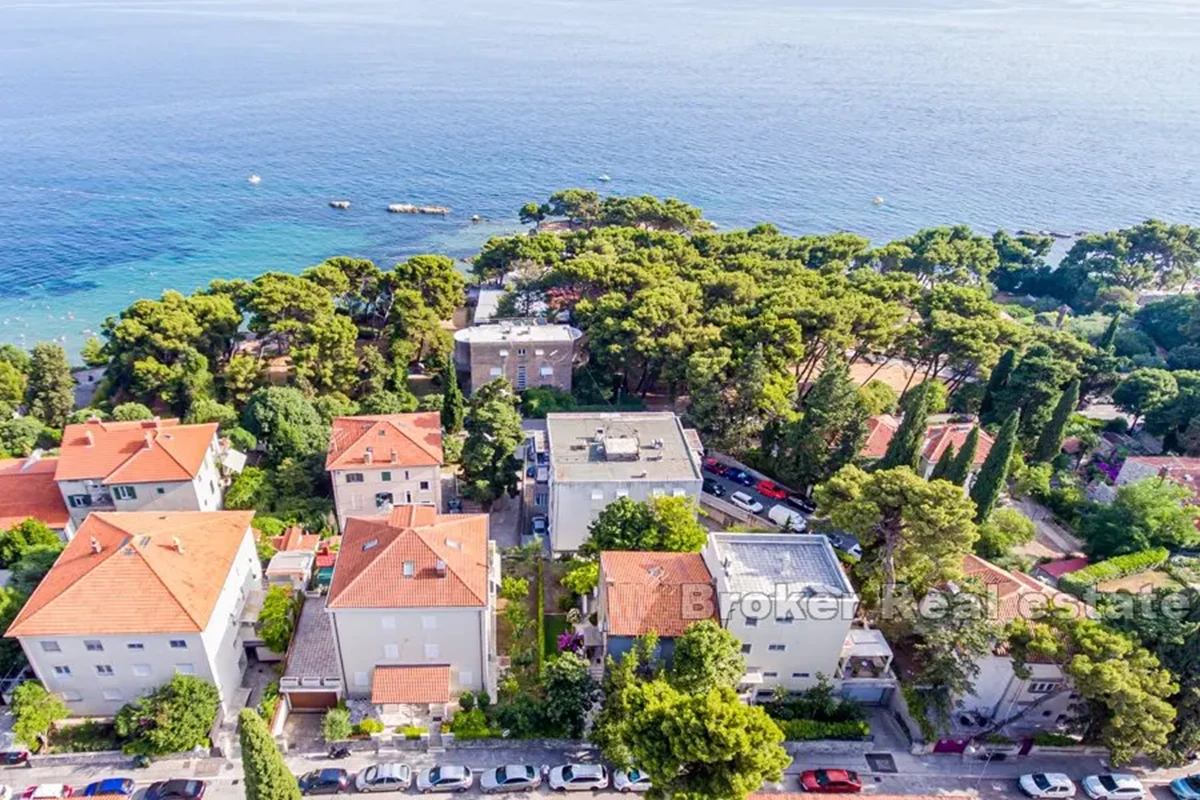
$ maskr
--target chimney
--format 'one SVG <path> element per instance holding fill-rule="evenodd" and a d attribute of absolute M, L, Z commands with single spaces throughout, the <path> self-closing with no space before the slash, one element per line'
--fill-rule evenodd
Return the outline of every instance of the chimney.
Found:
<path fill-rule="evenodd" d="M 436 563 L 436 573 L 439 578 L 445 578 L 447 574 L 447 566 L 445 561 L 439 559 Z"/>
<path fill-rule="evenodd" d="M 93 536 L 90 539 L 90 546 L 92 554 L 98 554 L 102 552 L 102 547 L 98 539 Z"/>
<path fill-rule="evenodd" d="M 394 464 L 398 463 L 398 452 L 394 449 L 390 449 L 390 463 Z"/>
<path fill-rule="evenodd" d="M 86 442 L 86 446 L 90 447 L 94 446 L 94 437 L 91 430 L 86 430 L 84 433 L 84 437 Z"/>
<path fill-rule="evenodd" d="M 364 454 L 364 463 L 369 464 L 373 463 L 373 447 L 366 447 Z"/>
<path fill-rule="evenodd" d="M 179 554 L 183 554 L 185 552 L 181 541 L 178 536 L 172 536 L 172 546 Z"/>
<path fill-rule="evenodd" d="M 154 437 L 151 432 L 147 431 L 144 435 L 144 449 L 149 449 L 153 446 Z"/>
<path fill-rule="evenodd" d="M 20 468 L 20 472 L 24 472 L 32 467 L 42 458 L 44 451 L 40 448 L 35 448 Z"/>

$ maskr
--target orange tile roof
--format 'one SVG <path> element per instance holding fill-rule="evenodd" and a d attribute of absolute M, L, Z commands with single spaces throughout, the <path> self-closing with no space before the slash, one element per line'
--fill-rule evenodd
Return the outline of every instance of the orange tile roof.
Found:
<path fill-rule="evenodd" d="M 418 665 L 408 666 L 382 665 L 375 667 L 373 676 L 371 702 L 375 704 L 408 704 L 447 703 L 450 698 L 450 669 L 448 665 Z"/>
<path fill-rule="evenodd" d="M 278 551 L 297 551 L 316 552 L 320 540 L 319 534 L 306 534 L 301 526 L 291 526 L 280 536 L 271 537 L 271 545 Z"/>
<path fill-rule="evenodd" d="M 7 632 L 7 637 L 37 635 L 139 634 L 199 632 L 206 627 L 250 525 L 254 511 L 227 511 L 219 512 L 92 512 L 31 596 Z M 92 540 L 99 546 L 100 552 L 93 552 Z M 177 538 L 182 552 L 174 546 Z"/>
<path fill-rule="evenodd" d="M 936 463 L 948 446 L 953 442 L 956 452 L 961 449 L 975 423 L 946 423 L 927 426 L 922 446 L 922 456 L 928 463 Z M 892 415 L 878 415 L 867 420 L 867 436 L 859 452 L 860 457 L 875 459 L 883 457 L 892 438 L 899 428 L 900 420 Z M 980 427 L 979 442 L 973 462 L 975 466 L 981 465 L 988 455 L 994 442 L 993 437 Z"/>
<path fill-rule="evenodd" d="M 712 578 L 699 553 L 604 551 L 600 557 L 600 574 L 605 600 L 606 631 L 612 636 L 642 636 L 654 630 L 660 637 L 678 637 L 698 618 L 687 613 L 684 587 L 690 585 L 711 585 Z"/>
<path fill-rule="evenodd" d="M 338 417 L 333 420 L 326 465 L 327 471 L 368 466 L 383 469 L 393 465 L 406 466 L 440 465 L 443 460 L 440 414 L 436 412 L 349 417 Z M 368 448 L 372 452 L 370 465 L 366 459 Z"/>
<path fill-rule="evenodd" d="M 1079 599 L 1061 592 L 1023 573 L 1008 571 L 972 554 L 964 556 L 963 571 L 966 577 L 975 579 L 982 583 L 989 596 L 989 614 L 994 622 L 1003 624 L 1019 619 L 1034 619 L 1051 599 L 1056 605 L 1070 609 L 1075 616 L 1087 616 L 1092 609 Z"/>
<path fill-rule="evenodd" d="M 152 420 L 125 422 L 104 422 L 94 419 L 84 423 L 67 425 L 64 431 L 56 475 L 57 481 L 90 479 L 101 480 L 107 484 L 123 484 L 168 481 L 189 481 L 199 473 L 217 430 L 217 424 L 180 425 L 176 419 Z"/>
<path fill-rule="evenodd" d="M 867 436 L 858 454 L 865 458 L 882 458 L 885 454 L 889 443 L 899 427 L 899 419 L 891 415 L 884 415 L 870 417 L 867 421 Z"/>
<path fill-rule="evenodd" d="M 52 528 L 62 530 L 68 526 L 70 518 L 69 513 L 55 480 L 57 458 L 41 458 L 37 459 L 12 459 L 0 460 L 0 529 L 7 529 L 31 517 L 40 520 Z"/>
<path fill-rule="evenodd" d="M 328 608 L 399 608 L 452 606 L 483 607 L 488 600 L 488 514 L 438 514 L 432 506 L 395 506 L 387 522 L 374 518 L 349 518 L 335 565 L 327 604 Z M 412 577 L 405 577 L 405 563 L 411 564 Z M 445 566 L 439 576 L 438 562 Z"/>

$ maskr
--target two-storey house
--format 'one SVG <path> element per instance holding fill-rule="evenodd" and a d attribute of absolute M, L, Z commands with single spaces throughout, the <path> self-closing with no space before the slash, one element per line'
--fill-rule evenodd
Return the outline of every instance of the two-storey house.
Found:
<path fill-rule="evenodd" d="M 393 508 L 387 518 L 350 518 L 347 522 L 325 607 L 330 614 L 344 690 L 348 697 L 370 699 L 387 724 L 444 715 L 446 704 L 464 690 L 487 690 L 494 698 L 497 679 L 495 613 L 496 594 L 500 579 L 499 555 L 488 536 L 488 514 L 439 514 L 434 507 L 405 505 Z"/>
<path fill-rule="evenodd" d="M 570 392 L 577 343 L 583 332 L 566 324 L 538 324 L 526 321 L 503 321 L 495 324 L 479 325 L 461 329 L 454 334 L 455 344 L 454 358 L 456 370 L 466 373 L 468 390 L 472 392 L 496 378 L 503 377 L 519 392 L 529 388 L 547 386 Z"/>
<path fill-rule="evenodd" d="M 222 509 L 224 484 L 221 468 L 222 446 L 217 436 L 217 424 L 180 425 L 177 419 L 159 419 L 123 422 L 107 422 L 93 418 L 83 423 L 66 425 L 54 477 L 74 524 L 77 528 L 91 511 L 216 511 Z"/>
<path fill-rule="evenodd" d="M 199 676 L 218 687 L 225 713 L 233 711 L 247 658 L 243 642 L 253 638 L 253 617 L 261 591 L 261 570 L 250 525 L 254 511 L 211 512 L 98 512 L 88 517 L 25 604 L 5 635 L 19 641 L 33 670 L 46 689 L 62 697 L 73 716 L 111 717 L 126 703 L 169 681 L 177 673 Z"/>
<path fill-rule="evenodd" d="M 344 531 L 349 517 L 378 517 L 386 520 L 394 505 L 427 505 L 441 509 L 440 473 L 443 457 L 439 412 L 347 417 L 338 417 L 333 420 L 326 465 L 331 477 L 336 511 L 340 526 Z"/>
<path fill-rule="evenodd" d="M 535 491 L 534 510 L 549 516 L 551 547 L 556 552 L 577 551 L 589 535 L 589 526 L 609 503 L 624 497 L 638 502 L 664 496 L 689 497 L 698 504 L 702 482 L 699 458 L 677 416 L 669 412 L 555 413 L 547 415 L 547 447 L 550 459 L 548 482 L 544 491 Z"/>
<path fill-rule="evenodd" d="M 971 432 L 977 425 L 972 422 L 939 422 L 927 426 L 918 461 L 918 474 L 928 479 L 934 468 L 949 447 L 953 446 L 955 454 L 961 452 Z M 883 414 L 867 419 L 867 435 L 858 455 L 865 460 L 877 460 L 885 455 L 889 444 L 899 428 L 901 420 L 893 415 Z M 985 461 L 994 443 L 994 438 L 980 426 L 977 448 L 969 471 L 973 476 Z"/>

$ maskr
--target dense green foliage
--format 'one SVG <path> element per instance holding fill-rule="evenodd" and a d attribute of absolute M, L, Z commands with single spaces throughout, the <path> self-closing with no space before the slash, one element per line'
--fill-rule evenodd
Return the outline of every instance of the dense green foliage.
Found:
<path fill-rule="evenodd" d="M 682 636 L 676 640 L 671 673 L 669 679 L 672 685 L 681 691 L 691 693 L 706 693 L 713 689 L 726 688 L 735 689 L 746 672 L 746 663 L 741 651 L 741 643 L 735 636 L 712 620 L 701 620 L 691 624 Z"/>
<path fill-rule="evenodd" d="M 242 753 L 244 786 L 247 800 L 299 800 L 301 794 L 295 777 L 287 767 L 263 719 L 251 709 L 243 709 L 239 714 L 239 734 Z"/>
<path fill-rule="evenodd" d="M 13 692 L 11 707 L 13 719 L 12 730 L 16 740 L 23 743 L 32 749 L 38 749 L 48 736 L 55 723 L 69 716 L 69 711 L 59 695 L 50 693 L 37 681 L 26 681 L 18 686 Z"/>
<path fill-rule="evenodd" d="M 1080 570 L 1062 576 L 1058 582 L 1058 587 L 1066 592 L 1080 596 L 1088 589 L 1102 582 L 1144 572 L 1158 568 L 1167 561 L 1170 552 L 1162 546 L 1150 549 L 1127 553 L 1094 563 Z"/>
<path fill-rule="evenodd" d="M 1089 552 L 1102 557 L 1136 552 L 1156 547 L 1188 547 L 1200 541 L 1194 522 L 1200 517 L 1200 509 L 1186 501 L 1192 497 L 1189 490 L 1171 481 L 1152 478 L 1118 487 L 1115 500 L 1111 504 L 1094 506 L 1083 518 L 1081 532 L 1086 539 Z"/>
<path fill-rule="evenodd" d="M 208 745 L 210 732 L 220 707 L 220 697 L 215 685 L 195 676 L 176 674 L 168 683 L 122 707 L 116 715 L 115 726 L 118 735 L 126 742 L 124 749 L 127 753 L 153 755 L 183 752 Z"/>
<path fill-rule="evenodd" d="M 266 594 L 257 624 L 258 631 L 265 645 L 272 651 L 282 654 L 287 652 L 303 600 L 301 596 L 296 595 L 289 587 L 272 586 Z"/>
<path fill-rule="evenodd" d="M 518 398 L 504 378 L 499 378 L 476 390 L 471 399 L 470 413 L 466 423 L 467 436 L 462 453 L 463 494 L 487 505 L 506 493 L 514 497 L 517 492 L 517 473 L 521 464 L 513 454 L 525 437 L 516 405 Z"/>
<path fill-rule="evenodd" d="M 689 552 L 698 552 L 707 541 L 707 532 L 697 520 L 695 502 L 689 498 L 664 496 L 638 502 L 623 496 L 608 504 L 589 527 L 589 536 L 580 549 L 581 555 L 592 556 L 606 550 L 627 550 Z"/>
<path fill-rule="evenodd" d="M 994 508 L 1005 485 L 1013 455 L 1018 445 L 1018 412 L 1013 411 L 1005 421 L 970 491 L 970 496 L 976 507 L 975 520 L 980 523 L 985 522 Z"/>

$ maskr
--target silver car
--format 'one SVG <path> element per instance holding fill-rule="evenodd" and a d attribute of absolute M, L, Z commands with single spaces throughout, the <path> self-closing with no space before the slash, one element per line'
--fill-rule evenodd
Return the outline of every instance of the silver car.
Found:
<path fill-rule="evenodd" d="M 649 792 L 652 786 L 649 776 L 637 769 L 633 768 L 627 771 L 616 771 L 613 775 L 613 788 L 622 793 L 642 793 Z"/>
<path fill-rule="evenodd" d="M 404 791 L 410 787 L 412 780 L 412 774 L 409 765 L 397 762 L 392 762 L 371 766 L 359 772 L 355 778 L 355 787 L 358 792 Z"/>
<path fill-rule="evenodd" d="M 484 794 L 523 791 L 529 792 L 541 785 L 541 777 L 538 768 L 530 765 L 512 764 L 484 771 L 480 775 L 480 789 Z"/>
<path fill-rule="evenodd" d="M 438 765 L 422 771 L 417 777 L 417 787 L 420 792 L 445 791 L 462 792 L 471 789 L 474 777 L 474 773 L 470 768 L 462 765 Z"/>
<path fill-rule="evenodd" d="M 609 781 L 607 770 L 603 765 L 589 764 L 569 764 L 552 768 L 549 777 L 549 785 L 551 789 L 563 791 L 580 791 L 597 790 L 607 788 Z"/>

